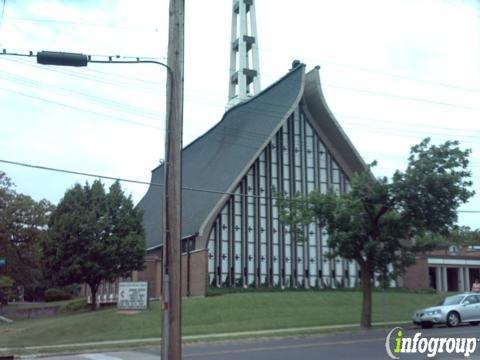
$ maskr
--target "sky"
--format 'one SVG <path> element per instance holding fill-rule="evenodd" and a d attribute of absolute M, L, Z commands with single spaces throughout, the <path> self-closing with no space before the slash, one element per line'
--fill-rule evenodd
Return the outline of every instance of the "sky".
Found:
<path fill-rule="evenodd" d="M 278 0 L 256 0 L 262 89 L 287 73 L 293 60 L 298 59 L 307 65 L 307 71 L 319 64 L 323 91 L 330 109 L 366 162 L 379 161 L 374 174 L 390 177 L 396 169 L 405 170 L 410 147 L 429 136 L 435 144 L 450 140 L 459 140 L 462 148 L 472 149 L 470 168 L 477 194 L 460 211 L 480 211 L 480 93 L 480 0 L 298 0 L 294 2 Z M 116 65 L 90 64 L 85 68 L 57 67 L 37 65 L 34 58 L 0 56 L 0 159 L 148 182 L 152 171 L 164 157 L 166 74 L 163 67 L 152 65 Z M 34 1 L 6 0 L 0 14 L 0 48 L 12 52 L 26 53 L 44 50 L 82 53 L 101 57 L 119 55 L 166 60 L 168 33 L 168 0 L 50 0 Z M 184 135 L 184 146 L 204 133 L 221 119 L 227 105 L 231 11 L 232 0 L 186 1 Z M 56 204 L 75 182 L 94 181 L 87 177 L 0 164 L 0 168 L 13 180 L 18 190 L 38 200 L 45 198 Z M 480 213 L 459 212 L 459 224 L 480 229 Z M 147 186 L 122 183 L 122 187 L 137 203 L 147 191 Z"/>

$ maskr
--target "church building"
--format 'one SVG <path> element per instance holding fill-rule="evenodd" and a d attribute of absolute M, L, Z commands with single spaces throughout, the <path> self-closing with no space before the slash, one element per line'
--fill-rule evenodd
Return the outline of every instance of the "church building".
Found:
<path fill-rule="evenodd" d="M 288 197 L 297 193 L 306 194 L 314 190 L 326 192 L 329 187 L 341 193 L 348 191 L 352 174 L 366 170 L 364 162 L 330 111 L 323 95 L 320 81 L 319 66 L 307 72 L 305 64 L 295 61 L 287 74 L 261 92 L 258 65 L 258 47 L 255 22 L 254 0 L 233 0 L 233 12 L 231 68 L 229 83 L 229 107 L 220 122 L 185 148 L 182 153 L 182 250 L 183 292 L 187 295 L 204 295 L 209 286 L 220 287 L 355 287 L 358 283 L 358 270 L 355 263 L 341 258 L 332 259 L 328 258 L 328 234 L 316 224 L 310 224 L 307 238 L 302 242 L 297 242 L 289 228 L 281 222 L 275 194 L 281 193 Z M 161 165 L 152 171 L 152 184 L 138 206 L 144 211 L 144 224 L 147 241 L 147 269 L 138 274 L 138 279 L 150 281 L 151 296 L 159 296 L 161 285 L 160 278 L 161 268 L 163 188 L 155 185 L 163 183 L 165 168 Z"/>

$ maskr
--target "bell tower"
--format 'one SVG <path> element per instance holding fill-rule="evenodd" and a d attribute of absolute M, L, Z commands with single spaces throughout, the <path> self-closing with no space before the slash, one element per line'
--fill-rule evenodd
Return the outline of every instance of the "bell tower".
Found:
<path fill-rule="evenodd" d="M 227 109 L 252 97 L 260 91 L 260 79 L 259 66 L 258 43 L 255 4 L 255 0 L 233 0 L 232 15 L 231 47 L 230 62 L 229 93 Z"/>

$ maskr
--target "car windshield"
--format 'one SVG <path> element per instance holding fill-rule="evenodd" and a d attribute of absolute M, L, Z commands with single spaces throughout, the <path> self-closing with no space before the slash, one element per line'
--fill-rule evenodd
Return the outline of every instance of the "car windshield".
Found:
<path fill-rule="evenodd" d="M 464 296 L 462 295 L 458 295 L 454 296 L 451 296 L 446 298 L 441 302 L 437 305 L 455 305 L 460 304 L 460 303 Z"/>

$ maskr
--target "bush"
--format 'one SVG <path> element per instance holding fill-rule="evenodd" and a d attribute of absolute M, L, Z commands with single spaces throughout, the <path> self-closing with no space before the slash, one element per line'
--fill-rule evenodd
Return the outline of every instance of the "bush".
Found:
<path fill-rule="evenodd" d="M 80 298 L 78 299 L 72 300 L 62 307 L 62 310 L 66 312 L 76 312 L 84 310 L 88 309 L 87 308 L 88 304 L 85 298 Z"/>
<path fill-rule="evenodd" d="M 0 276 L 0 306 L 3 305 L 8 305 L 8 303 L 9 299 L 13 297 L 14 293 L 14 281 L 11 277 L 5 276 Z"/>
<path fill-rule="evenodd" d="M 61 289 L 56 288 L 46 289 L 44 296 L 46 302 L 60 301 L 65 300 L 69 300 L 73 297 L 72 296 L 68 291 Z"/>

